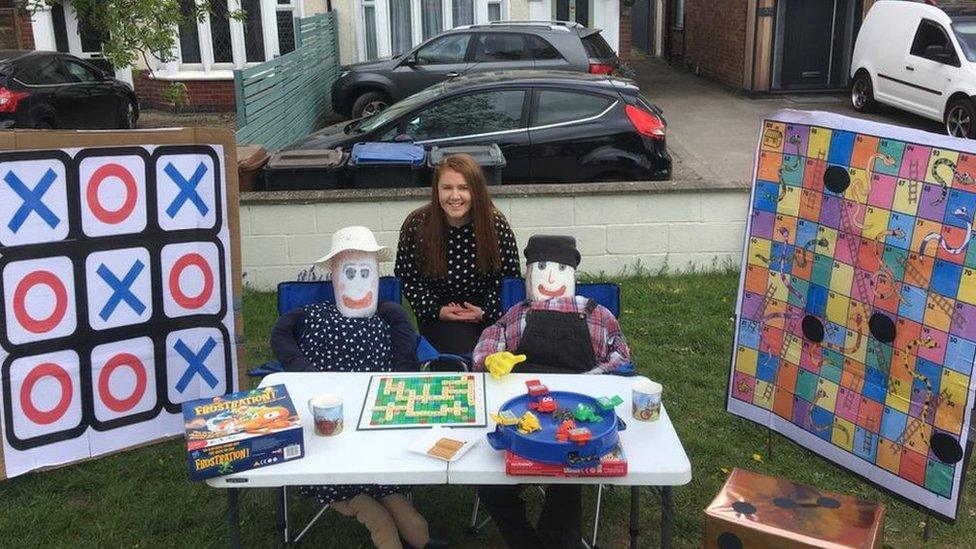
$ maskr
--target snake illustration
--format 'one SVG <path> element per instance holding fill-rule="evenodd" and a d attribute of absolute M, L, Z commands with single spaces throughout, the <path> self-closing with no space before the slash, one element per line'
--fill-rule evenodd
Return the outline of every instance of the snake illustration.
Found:
<path fill-rule="evenodd" d="M 960 173 L 957 168 L 956 164 L 948 158 L 939 158 L 933 164 L 931 174 L 934 179 L 941 185 L 941 196 L 935 200 L 929 205 L 936 206 L 942 203 L 947 198 L 949 181 L 946 181 L 939 172 L 939 168 L 943 166 L 948 166 L 952 173 L 952 182 L 958 181 L 960 183 L 966 185 L 973 185 L 976 181 L 967 173 Z"/>
<path fill-rule="evenodd" d="M 792 166 L 781 165 L 778 171 L 778 195 L 775 201 L 780 202 L 786 197 L 786 184 L 783 175 L 785 169 L 791 173 L 799 169 L 799 147 L 801 143 L 801 138 L 795 134 L 789 137 L 788 142 L 795 146 L 795 153 Z M 767 192 L 763 194 L 766 199 L 772 200 L 773 196 Z"/>
<path fill-rule="evenodd" d="M 967 248 L 972 236 L 973 224 L 966 207 L 962 206 L 953 211 L 953 216 L 961 220 L 966 223 L 966 232 L 963 242 L 957 247 L 951 247 L 947 242 L 944 236 L 938 232 L 933 232 L 925 236 L 920 245 L 920 253 L 924 254 L 928 243 L 935 241 L 948 253 L 955 255 L 962 253 Z"/>

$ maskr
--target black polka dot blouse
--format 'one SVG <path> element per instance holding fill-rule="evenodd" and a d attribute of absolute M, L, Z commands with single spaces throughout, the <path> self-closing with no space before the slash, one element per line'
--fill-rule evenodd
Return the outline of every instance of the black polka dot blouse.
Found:
<path fill-rule="evenodd" d="M 471 302 L 484 310 L 484 324 L 495 323 L 503 312 L 501 308 L 500 287 L 502 278 L 507 276 L 520 277 L 519 251 L 514 234 L 503 216 L 495 215 L 495 226 L 499 241 L 501 268 L 499 272 L 483 275 L 477 271 L 474 224 L 470 222 L 460 227 L 449 227 L 447 236 L 448 270 L 445 278 L 431 279 L 422 272 L 420 259 L 417 254 L 415 235 L 420 227 L 420 220 L 416 219 L 401 230 L 395 266 L 395 275 L 401 279 L 404 294 L 420 323 L 437 320 L 441 307 L 450 303 Z"/>

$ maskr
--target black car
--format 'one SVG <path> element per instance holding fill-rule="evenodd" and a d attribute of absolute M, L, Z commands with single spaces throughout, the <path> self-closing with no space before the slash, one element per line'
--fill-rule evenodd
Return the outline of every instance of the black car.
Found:
<path fill-rule="evenodd" d="M 500 21 L 487 24 L 458 27 L 436 36 L 392 59 L 375 60 L 345 67 L 332 88 L 333 110 L 353 118 L 372 115 L 389 105 L 446 79 L 473 73 L 516 69 L 563 70 L 597 74 L 610 74 L 619 66 L 619 59 L 597 29 L 586 28 L 576 23 L 562 22 L 520 22 Z"/>
<path fill-rule="evenodd" d="M 85 61 L 64 53 L 40 51 L 0 51 L 0 128 L 87 129 L 134 128 L 139 115 L 137 98 L 129 85 L 116 79 Z"/>
<path fill-rule="evenodd" d="M 309 150 L 335 148 L 349 149 L 357 142 L 413 141 L 426 146 L 499 144 L 507 162 L 503 174 L 505 182 L 574 182 L 610 180 L 658 180 L 670 178 L 672 161 L 666 146 L 666 124 L 659 109 L 644 98 L 634 82 L 607 76 L 563 71 L 520 71 L 472 74 L 443 82 L 392 105 L 375 116 L 338 124 L 322 129 L 289 148 Z"/>

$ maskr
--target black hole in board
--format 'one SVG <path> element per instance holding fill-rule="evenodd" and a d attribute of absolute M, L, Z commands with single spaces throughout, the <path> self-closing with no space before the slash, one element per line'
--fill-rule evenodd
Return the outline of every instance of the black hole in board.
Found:
<path fill-rule="evenodd" d="M 941 462 L 952 464 L 957 463 L 963 458 L 963 449 L 957 440 L 951 435 L 944 433 L 937 433 L 932 436 L 931 445 L 933 451 L 935 455 Z"/>
<path fill-rule="evenodd" d="M 872 336 L 877 340 L 883 343 L 891 343 L 895 338 L 895 325 L 893 320 L 881 313 L 876 313 L 872 314 L 869 320 L 869 329 Z"/>
<path fill-rule="evenodd" d="M 726 532 L 718 536 L 717 542 L 719 549 L 742 549 L 743 547 L 742 541 L 733 533 Z"/>
<path fill-rule="evenodd" d="M 775 505 L 781 508 L 787 509 L 791 509 L 797 507 L 797 503 L 790 498 L 778 497 L 773 500 Z"/>
<path fill-rule="evenodd" d="M 824 186 L 829 190 L 838 194 L 842 194 L 850 186 L 850 176 L 845 168 L 838 166 L 830 166 L 825 170 L 823 178 Z"/>
<path fill-rule="evenodd" d="M 826 508 L 835 509 L 840 507 L 841 503 L 837 500 L 833 498 L 825 497 L 820 497 L 817 502 L 819 506 Z"/>
<path fill-rule="evenodd" d="M 801 322 L 802 332 L 807 339 L 815 343 L 820 343 L 824 340 L 825 332 L 823 323 L 817 318 L 811 315 L 806 315 Z"/>
<path fill-rule="evenodd" d="M 739 513 L 746 514 L 754 514 L 756 511 L 756 507 L 748 502 L 743 502 L 734 502 L 732 505 L 732 509 Z"/>

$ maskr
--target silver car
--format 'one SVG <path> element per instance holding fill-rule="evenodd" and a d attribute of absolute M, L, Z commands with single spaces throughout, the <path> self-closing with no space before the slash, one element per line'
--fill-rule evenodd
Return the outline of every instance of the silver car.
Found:
<path fill-rule="evenodd" d="M 617 55 L 600 34 L 600 29 L 590 29 L 573 22 L 526 22 L 507 21 L 458 27 L 429 39 L 416 47 L 394 58 L 371 61 L 344 67 L 339 79 L 332 85 L 332 107 L 338 113 L 355 118 L 372 115 L 389 105 L 441 81 L 464 74 L 513 69 L 548 69 L 607 74 L 613 73 L 620 64 Z"/>

